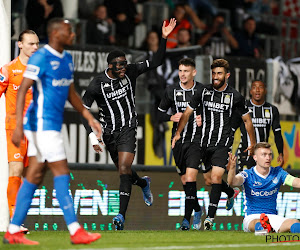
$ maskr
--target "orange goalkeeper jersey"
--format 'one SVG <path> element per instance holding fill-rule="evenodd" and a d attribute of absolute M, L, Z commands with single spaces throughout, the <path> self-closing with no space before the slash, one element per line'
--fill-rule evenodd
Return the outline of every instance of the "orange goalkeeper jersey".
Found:
<path fill-rule="evenodd" d="M 0 70 L 0 98 L 4 92 L 5 93 L 6 103 L 6 129 L 15 129 L 16 125 L 16 104 L 17 92 L 19 88 L 23 78 L 23 74 L 26 68 L 26 65 L 23 65 L 18 57 L 9 63 L 3 66 Z M 32 92 L 31 87 L 27 93 L 25 99 L 24 115 L 32 99 Z"/>

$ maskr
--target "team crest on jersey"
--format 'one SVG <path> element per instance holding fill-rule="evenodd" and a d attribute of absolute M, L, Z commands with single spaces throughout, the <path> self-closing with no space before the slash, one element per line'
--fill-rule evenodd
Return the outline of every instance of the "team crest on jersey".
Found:
<path fill-rule="evenodd" d="M 58 61 L 51 61 L 50 63 L 52 67 L 53 70 L 55 70 L 60 66 L 60 62 Z"/>
<path fill-rule="evenodd" d="M 265 116 L 266 118 L 270 118 L 270 110 L 265 110 Z"/>
<path fill-rule="evenodd" d="M 230 102 L 230 95 L 227 94 L 224 99 L 224 103 L 227 104 L 231 103 Z"/>
<path fill-rule="evenodd" d="M 5 79 L 5 75 L 4 77 L 0 72 L 0 82 L 4 82 Z"/>
<path fill-rule="evenodd" d="M 112 86 L 108 83 L 104 83 L 104 86 L 102 87 L 107 88 Z"/>
<path fill-rule="evenodd" d="M 278 182 L 278 178 L 276 177 L 271 181 L 275 184 L 279 183 Z"/>
<path fill-rule="evenodd" d="M 183 93 L 182 92 L 178 92 L 177 91 L 176 96 L 183 96 Z"/>
<path fill-rule="evenodd" d="M 128 82 L 126 78 L 122 78 L 124 79 L 121 79 L 121 82 L 123 86 L 128 84 Z"/>

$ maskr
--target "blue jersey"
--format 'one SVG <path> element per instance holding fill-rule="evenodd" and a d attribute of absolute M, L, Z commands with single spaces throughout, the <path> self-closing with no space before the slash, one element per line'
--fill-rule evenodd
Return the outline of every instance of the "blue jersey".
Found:
<path fill-rule="evenodd" d="M 26 71 L 23 76 L 24 77 L 34 80 L 33 89 L 33 100 L 27 111 L 24 121 L 24 130 L 38 131 L 51 130 L 60 131 L 62 126 L 64 109 L 65 103 L 68 97 L 70 84 L 73 82 L 73 64 L 71 55 L 67 52 L 59 53 L 48 45 L 46 45 L 40 49 L 29 59 Z"/>
<path fill-rule="evenodd" d="M 284 183 L 288 173 L 280 167 L 270 167 L 270 171 L 268 175 L 264 177 L 256 171 L 256 167 L 252 167 L 251 169 L 242 171 L 239 175 L 241 175 L 244 179 L 243 187 L 244 191 L 244 209 L 245 215 L 266 213 L 267 214 L 277 214 L 276 203 L 278 193 L 281 185 Z"/>

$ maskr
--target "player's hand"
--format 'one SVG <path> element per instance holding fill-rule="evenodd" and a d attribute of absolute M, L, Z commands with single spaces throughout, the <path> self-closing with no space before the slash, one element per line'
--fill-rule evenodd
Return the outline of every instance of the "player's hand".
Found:
<path fill-rule="evenodd" d="M 248 151 L 249 152 L 248 155 L 253 156 L 254 152 L 254 145 L 250 145 L 250 146 L 246 148 L 243 152 L 247 152 Z"/>
<path fill-rule="evenodd" d="M 175 18 L 171 18 L 168 25 L 166 27 L 166 21 L 163 22 L 162 29 L 162 37 L 166 39 L 171 32 L 172 32 L 176 25 L 176 20 Z"/>
<path fill-rule="evenodd" d="M 89 122 L 89 126 L 91 127 L 93 131 L 96 135 L 97 138 L 101 138 L 102 134 L 102 128 L 100 123 L 95 119 L 92 119 L 87 122 Z"/>
<path fill-rule="evenodd" d="M 172 150 L 174 148 L 177 141 L 181 138 L 180 134 L 177 134 L 177 132 L 173 138 L 172 143 Z"/>
<path fill-rule="evenodd" d="M 179 122 L 180 119 L 183 113 L 179 112 L 171 116 L 170 120 L 174 122 Z"/>
<path fill-rule="evenodd" d="M 201 115 L 197 115 L 196 118 L 196 123 L 198 127 L 201 127 L 202 125 L 202 119 Z"/>
<path fill-rule="evenodd" d="M 89 135 L 90 140 L 92 145 L 94 149 L 97 153 L 103 152 L 102 148 L 100 147 L 103 146 L 104 146 L 104 144 L 102 140 L 102 139 L 97 137 L 94 132 L 91 132 Z"/>
<path fill-rule="evenodd" d="M 24 137 L 24 133 L 22 128 L 18 128 L 18 127 L 14 130 L 13 134 L 12 139 L 11 138 L 13 144 L 17 147 L 19 148 L 21 141 Z"/>
<path fill-rule="evenodd" d="M 280 153 L 277 159 L 277 163 L 278 162 L 280 167 L 282 167 L 284 164 L 284 158 L 282 153 Z"/>
<path fill-rule="evenodd" d="M 95 152 L 99 153 L 103 152 L 103 150 L 98 143 L 97 145 L 93 145 L 93 147 L 95 151 Z M 105 145 L 103 143 L 102 141 L 102 145 Z"/>
<path fill-rule="evenodd" d="M 233 169 L 237 168 L 236 167 L 236 163 L 237 157 L 233 154 L 230 152 L 228 152 L 229 157 L 228 166 L 228 170 Z"/>

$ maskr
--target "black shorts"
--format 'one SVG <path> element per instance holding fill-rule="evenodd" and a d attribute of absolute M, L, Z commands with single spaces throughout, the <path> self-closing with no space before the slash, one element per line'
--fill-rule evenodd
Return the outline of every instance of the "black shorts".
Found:
<path fill-rule="evenodd" d="M 202 151 L 200 147 L 199 143 L 186 143 L 176 142 L 175 147 L 172 149 L 177 171 L 179 175 L 183 175 L 186 173 L 186 169 L 187 167 L 196 169 L 200 169 L 202 157 Z"/>
<path fill-rule="evenodd" d="M 226 169 L 228 163 L 228 159 L 229 157 L 228 152 L 231 152 L 232 147 L 226 146 L 222 146 L 224 147 L 210 147 L 205 149 L 204 151 L 204 155 L 203 162 L 205 166 L 205 169 L 203 169 L 204 174 L 205 173 L 207 172 L 214 166 L 220 167 Z"/>
<path fill-rule="evenodd" d="M 249 152 L 247 151 L 248 152 L 243 152 L 239 153 L 237 158 L 238 172 L 240 172 L 244 170 L 245 169 L 249 169 L 256 165 L 256 163 L 252 156 L 248 155 Z"/>
<path fill-rule="evenodd" d="M 124 127 L 119 131 L 115 131 L 112 133 L 103 134 L 103 140 L 106 146 L 106 148 L 109 152 L 112 159 L 114 163 L 118 163 L 118 152 L 127 152 L 134 153 L 135 155 L 136 143 L 136 138 L 137 128 L 135 127 Z"/>

